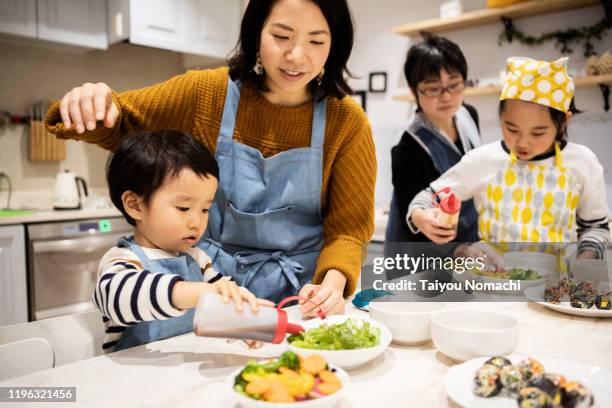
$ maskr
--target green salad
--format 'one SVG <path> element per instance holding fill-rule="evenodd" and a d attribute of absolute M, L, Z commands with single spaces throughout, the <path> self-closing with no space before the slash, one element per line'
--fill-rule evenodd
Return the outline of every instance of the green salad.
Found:
<path fill-rule="evenodd" d="M 329 324 L 325 323 L 318 327 L 310 329 L 304 332 L 290 336 L 288 340 L 290 344 L 296 347 L 309 349 L 330 350 L 348 350 L 373 347 L 378 345 L 380 340 L 380 329 L 373 326 L 367 321 L 357 321 L 354 319 L 349 319 L 344 322 L 339 324 Z"/>

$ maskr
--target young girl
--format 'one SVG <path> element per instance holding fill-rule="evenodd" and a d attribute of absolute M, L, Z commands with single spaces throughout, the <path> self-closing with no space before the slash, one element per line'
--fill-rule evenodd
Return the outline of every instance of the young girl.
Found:
<path fill-rule="evenodd" d="M 550 62 L 514 57 L 507 60 L 507 76 L 501 92 L 499 111 L 504 141 L 490 143 L 467 153 L 459 163 L 417 195 L 410 205 L 406 219 L 426 234 L 430 233 L 432 221 L 435 217 L 432 201 L 433 194 L 448 186 L 463 200 L 474 199 L 479 215 L 479 235 L 482 240 L 492 242 L 578 242 L 578 258 L 602 258 L 609 236 L 607 219 L 608 211 L 603 169 L 594 153 L 585 146 L 566 141 L 567 125 L 572 115 L 574 90 L 573 80 L 567 73 L 567 57 Z M 454 238 L 434 239 L 437 235 L 432 234 L 432 240 L 439 243 L 446 242 Z"/>
<path fill-rule="evenodd" d="M 206 228 L 208 219 L 208 211 L 213 201 L 217 187 L 218 169 L 214 158 L 191 136 L 180 131 L 142 132 L 125 139 L 108 163 L 107 176 L 111 199 L 130 224 L 135 226 L 134 236 L 121 238 L 102 258 L 93 301 L 102 312 L 106 331 L 103 347 L 104 351 L 115 351 L 192 331 L 194 306 L 202 292 L 215 292 L 222 295 L 226 303 L 231 297 L 240 311 L 244 299 L 255 312 L 260 304 L 274 305 L 270 302 L 259 300 L 245 288 L 239 287 L 229 277 L 223 277 L 211 268 L 211 260 L 202 250 L 194 247 Z"/>

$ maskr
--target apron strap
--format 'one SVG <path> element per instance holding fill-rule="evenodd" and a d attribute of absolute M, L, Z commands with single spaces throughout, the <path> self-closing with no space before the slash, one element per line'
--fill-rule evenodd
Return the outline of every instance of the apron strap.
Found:
<path fill-rule="evenodd" d="M 233 139 L 235 124 L 235 120 L 238 108 L 240 97 L 240 81 L 232 81 L 228 74 L 228 82 L 224 107 L 221 124 L 219 137 L 232 140 Z"/>
<path fill-rule="evenodd" d="M 556 143 L 555 141 L 555 146 L 556 164 L 557 168 L 561 170 L 563 168 L 562 165 L 562 155 L 560 147 L 560 143 L 557 141 Z"/>
<path fill-rule="evenodd" d="M 322 100 L 314 103 L 313 110 L 312 126 L 311 145 L 312 148 L 322 148 L 323 146 L 325 133 L 326 119 L 327 98 Z"/>
<path fill-rule="evenodd" d="M 303 266 L 297 262 L 293 261 L 281 251 L 269 252 L 258 252 L 254 253 L 247 251 L 234 253 L 234 258 L 238 264 L 245 266 L 250 266 L 249 270 L 246 275 L 242 285 L 243 286 L 247 287 L 251 281 L 266 262 L 274 261 L 278 263 L 280 270 L 296 291 L 300 289 L 300 284 L 295 273 L 300 273 L 304 271 Z"/>
<path fill-rule="evenodd" d="M 142 262 L 144 266 L 149 263 L 149 259 L 145 253 L 139 245 L 134 243 L 133 235 L 129 237 L 121 237 L 118 243 L 119 246 L 128 248 L 137 255 Z"/>

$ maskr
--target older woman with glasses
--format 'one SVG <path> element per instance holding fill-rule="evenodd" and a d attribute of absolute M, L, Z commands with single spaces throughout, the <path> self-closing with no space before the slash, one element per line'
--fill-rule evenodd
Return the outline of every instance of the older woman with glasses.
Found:
<path fill-rule="evenodd" d="M 394 188 L 386 234 L 386 253 L 397 252 L 388 248 L 402 248 L 401 242 L 430 242 L 429 236 L 433 242 L 446 242 L 451 235 L 456 242 L 467 242 L 477 240 L 477 213 L 471 201 L 462 203 L 458 230 L 435 220 L 435 209 L 423 210 L 407 218 L 407 209 L 414 196 L 459 161 L 464 154 L 480 145 L 478 115 L 474 108 L 463 103 L 465 84 L 467 77 L 467 64 L 464 55 L 456 44 L 443 37 L 427 36 L 424 41 L 411 47 L 408 52 L 404 68 L 405 77 L 416 100 L 417 110 L 402 136 L 401 140 L 392 150 L 392 180 Z M 427 225 L 428 231 L 420 231 L 415 225 Z M 430 222 L 425 223 L 420 220 L 429 218 Z"/>

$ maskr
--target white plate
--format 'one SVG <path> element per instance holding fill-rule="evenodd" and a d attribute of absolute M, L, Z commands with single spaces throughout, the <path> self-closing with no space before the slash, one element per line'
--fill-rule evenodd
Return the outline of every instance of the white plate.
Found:
<path fill-rule="evenodd" d="M 342 387 L 335 393 L 319 398 L 306 401 L 287 403 L 275 403 L 256 400 L 241 394 L 234 390 L 235 377 L 241 372 L 244 366 L 231 373 L 227 381 L 227 386 L 238 400 L 241 407 L 250 408 L 331 408 L 336 406 L 344 391 L 349 384 L 349 375 L 342 369 L 334 365 L 328 364 L 330 368 L 336 370 L 335 374 L 339 377 Z"/>
<path fill-rule="evenodd" d="M 594 306 L 589 309 L 585 309 L 575 308 L 571 306 L 570 302 L 562 302 L 558 304 L 549 303 L 544 301 L 544 294 L 545 286 L 530 287 L 524 292 L 527 299 L 553 310 L 572 315 L 587 317 L 612 317 L 612 310 L 602 310 L 598 309 Z"/>
<path fill-rule="evenodd" d="M 467 407 L 500 408 L 517 408 L 516 399 L 509 397 L 499 396 L 488 398 L 477 397 L 473 392 L 473 382 L 474 374 L 478 368 L 482 366 L 489 357 L 482 357 L 473 359 L 461 364 L 451 367 L 444 376 L 444 385 L 445 391 L 450 398 L 462 406 Z M 590 366 L 565 360 L 533 357 L 543 364 L 545 371 L 563 375 L 570 381 L 577 381 L 590 388 L 594 396 L 594 407 L 612 407 L 612 392 L 609 387 L 612 382 L 612 374 L 597 366 Z M 526 356 L 510 355 L 509 358 L 515 365 Z"/>
<path fill-rule="evenodd" d="M 348 350 L 323 350 L 302 348 L 289 345 L 290 350 L 303 356 L 308 356 L 314 354 L 319 354 L 329 363 L 346 369 L 360 366 L 365 364 L 382 354 L 389 345 L 392 339 L 392 335 L 389 329 L 381 323 L 371 318 L 352 315 L 332 315 L 323 320 L 319 318 L 306 321 L 301 324 L 305 330 L 319 326 L 325 323 L 330 324 L 339 324 L 349 319 L 368 321 L 371 325 L 380 329 L 380 340 L 378 345 L 373 347 Z"/>

